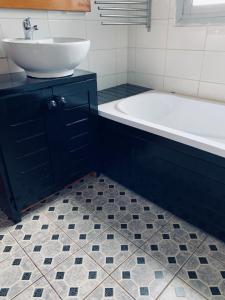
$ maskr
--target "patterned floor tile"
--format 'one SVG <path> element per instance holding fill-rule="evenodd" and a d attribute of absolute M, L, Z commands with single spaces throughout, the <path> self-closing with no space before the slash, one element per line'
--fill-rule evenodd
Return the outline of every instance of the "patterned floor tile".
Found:
<path fill-rule="evenodd" d="M 112 226 L 128 239 L 138 246 L 142 246 L 151 236 L 163 226 L 166 225 L 169 220 L 171 216 L 161 212 L 160 214 L 155 214 L 150 211 L 146 211 L 145 213 L 137 214 L 127 214 L 121 219 L 113 224 L 112 225 Z"/>
<path fill-rule="evenodd" d="M 160 264 L 158 262 L 143 251 L 139 250 L 128 259 L 115 271 L 110 275 L 117 281 L 118 281 L 123 288 L 136 299 L 156 299 L 166 286 L 172 278 L 172 274 L 169 272 Z"/>
<path fill-rule="evenodd" d="M 114 300 L 128 300 L 135 299 L 129 295 L 127 294 L 125 290 L 120 287 L 112 278 L 109 277 L 99 286 L 86 298 L 84 299 L 91 300 L 101 300 L 99 299 L 105 300 L 109 300 L 107 299 Z"/>
<path fill-rule="evenodd" d="M 50 272 L 46 274 L 46 277 L 50 283 L 54 288 L 63 300 L 70 299 L 82 299 L 92 292 L 107 276 L 107 273 L 99 266 L 82 250 L 71 256 L 65 261 Z"/>
<path fill-rule="evenodd" d="M 109 224 L 113 224 L 115 221 L 119 221 L 126 213 L 126 206 L 128 199 L 125 197 L 117 197 L 116 199 L 114 195 L 114 197 L 106 196 L 103 193 L 102 195 L 98 195 L 94 200 L 93 198 L 94 209 L 93 213 L 99 218 L 103 220 L 105 222 Z"/>
<path fill-rule="evenodd" d="M 199 294 L 188 285 L 186 284 L 181 280 L 177 278 L 174 278 L 172 281 L 162 294 L 156 299 L 159 300 L 206 300 L 206 298 Z"/>
<path fill-rule="evenodd" d="M 59 197 L 61 198 L 54 201 L 49 202 L 45 207 L 44 213 L 49 219 L 53 221 L 60 226 L 60 221 L 63 221 L 63 219 L 58 218 L 63 216 L 65 218 L 70 212 L 74 212 L 78 214 L 83 212 L 84 213 L 90 212 L 89 211 L 89 203 L 83 202 L 85 201 L 73 200 L 77 198 L 70 195 L 65 196 L 67 197 Z"/>
<path fill-rule="evenodd" d="M 223 263 L 225 263 L 225 242 L 223 242 L 217 239 L 212 237 L 208 237 L 204 243 L 202 244 L 201 249 L 200 248 L 202 254 L 211 256 L 212 257 Z"/>
<path fill-rule="evenodd" d="M 17 242 L 7 230 L 1 230 L 0 233 L 0 263 L 6 259 L 7 259 L 17 253 L 18 249 L 19 251 L 21 247 L 19 246 Z"/>
<path fill-rule="evenodd" d="M 193 288 L 204 296 L 209 299 L 216 299 L 220 300 L 225 299 L 225 265 L 209 256 L 204 256 L 201 251 L 201 246 L 183 267 L 177 275 L 179 277 L 189 284 Z"/>
<path fill-rule="evenodd" d="M 34 282 L 41 277 L 41 274 L 32 262 L 26 255 L 22 249 L 17 252 L 17 254 L 4 261 L 0 265 L 0 296 L 4 299 L 11 299 L 20 293 Z"/>
<path fill-rule="evenodd" d="M 71 214 L 70 214 L 66 216 L 66 220 L 67 221 L 62 224 L 61 228 L 71 239 L 81 247 L 85 246 L 88 243 L 95 239 L 104 231 L 109 227 L 109 225 L 105 223 L 92 214 L 86 213 L 85 214 L 81 213 L 77 215 L 76 213 L 75 217 L 72 211 Z"/>
<path fill-rule="evenodd" d="M 36 243 L 41 240 L 46 238 L 51 232 L 55 226 L 56 225 L 51 224 L 48 218 L 43 214 L 38 212 L 39 213 L 30 213 L 24 216 L 21 222 L 13 226 L 10 230 L 10 232 L 20 245 L 23 248 L 32 243 Z"/>
<path fill-rule="evenodd" d="M 117 232 L 111 228 L 104 232 L 96 239 L 87 245 L 83 248 L 97 263 L 109 273 L 111 273 L 117 267 L 122 263 L 133 253 L 137 250 L 137 247 L 132 243 Z"/>
<path fill-rule="evenodd" d="M 37 281 L 28 288 L 23 292 L 14 298 L 15 300 L 34 299 L 36 298 L 41 300 L 60 300 L 60 298 L 54 290 L 49 284 L 46 279 L 42 277 L 42 278 Z"/>
<path fill-rule="evenodd" d="M 80 249 L 65 233 L 58 228 L 57 228 L 49 234 L 46 239 L 43 240 L 38 243 L 31 244 L 24 248 L 24 250 L 39 269 L 44 275 L 48 272 L 71 255 Z"/>
<path fill-rule="evenodd" d="M 112 183 L 114 183 L 111 179 L 105 176 L 101 176 L 97 178 L 94 176 L 88 176 L 84 178 L 82 184 L 78 185 L 73 185 L 72 188 L 72 194 L 78 196 L 78 199 L 92 198 L 96 197 L 99 193 L 107 191 L 110 187 Z"/>
<path fill-rule="evenodd" d="M 205 233 L 187 223 L 177 218 L 173 218 L 168 224 L 164 226 L 155 234 L 142 246 L 142 249 L 148 253 L 164 265 L 167 269 L 173 273 L 177 272 L 201 243 L 206 237 Z"/>

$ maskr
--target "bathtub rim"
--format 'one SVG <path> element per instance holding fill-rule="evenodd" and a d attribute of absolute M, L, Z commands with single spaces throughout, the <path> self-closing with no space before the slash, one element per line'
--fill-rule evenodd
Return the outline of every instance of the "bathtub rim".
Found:
<path fill-rule="evenodd" d="M 118 104 L 122 101 L 127 100 L 131 98 L 139 96 L 137 95 L 106 103 L 98 106 L 99 116 L 103 117 L 107 119 L 145 131 L 180 143 L 202 150 L 221 157 L 225 158 L 225 144 L 214 141 L 210 139 L 206 138 L 183 131 L 160 125 L 156 123 L 145 121 L 127 114 L 118 109 Z M 197 101 L 206 102 L 213 104 L 219 104 L 225 106 L 225 103 L 218 101 L 211 101 L 208 99 L 204 99 L 200 98 L 190 97 L 178 94 L 161 92 L 161 91 L 152 90 L 139 94 L 154 93 L 168 95 L 180 96 L 188 100 L 189 99 Z"/>

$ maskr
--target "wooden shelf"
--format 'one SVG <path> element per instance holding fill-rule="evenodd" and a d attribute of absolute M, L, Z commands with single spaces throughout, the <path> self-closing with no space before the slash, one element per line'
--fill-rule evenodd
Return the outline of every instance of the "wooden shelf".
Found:
<path fill-rule="evenodd" d="M 91 10 L 90 0 L 28 0 L 30 1 L 24 0 L 0 0 L 0 7 L 3 8 L 31 9 L 50 10 L 72 11 L 85 12 L 87 12 Z"/>

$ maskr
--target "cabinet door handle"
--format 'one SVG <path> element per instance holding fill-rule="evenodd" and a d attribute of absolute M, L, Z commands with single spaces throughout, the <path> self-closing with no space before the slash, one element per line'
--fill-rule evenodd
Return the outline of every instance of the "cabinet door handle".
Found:
<path fill-rule="evenodd" d="M 66 101 L 65 97 L 61 96 L 55 96 L 54 98 L 55 100 L 58 104 L 59 105 L 62 107 L 64 107 L 66 105 Z"/>
<path fill-rule="evenodd" d="M 51 111 L 56 109 L 58 105 L 56 101 L 54 100 L 49 100 L 47 103 L 48 110 L 50 110 Z"/>

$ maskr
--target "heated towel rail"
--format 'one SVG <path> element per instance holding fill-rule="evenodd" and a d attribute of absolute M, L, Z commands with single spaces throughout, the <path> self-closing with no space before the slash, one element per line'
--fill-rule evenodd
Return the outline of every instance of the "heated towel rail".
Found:
<path fill-rule="evenodd" d="M 102 25 L 145 25 L 148 31 L 150 31 L 151 25 L 151 14 L 152 0 L 140 0 L 136 1 L 134 0 L 130 1 L 114 0 L 116 1 L 104 0 L 95 0 L 95 4 L 98 5 L 98 9 L 100 12 L 100 16 L 102 19 Z"/>

